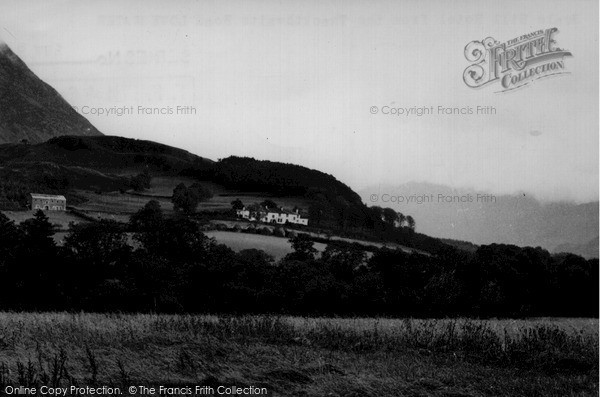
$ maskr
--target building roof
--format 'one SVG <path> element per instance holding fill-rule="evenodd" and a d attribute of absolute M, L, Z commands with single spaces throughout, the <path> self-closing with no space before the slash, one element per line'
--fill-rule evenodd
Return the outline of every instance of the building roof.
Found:
<path fill-rule="evenodd" d="M 46 194 L 30 193 L 31 197 L 34 199 L 49 199 L 66 200 L 65 196 L 61 195 L 50 195 Z"/>
<path fill-rule="evenodd" d="M 266 211 L 268 212 L 266 213 L 283 214 L 296 214 L 291 212 L 290 211 L 277 209 L 270 209 Z"/>
<path fill-rule="evenodd" d="M 296 213 L 295 211 L 283 210 L 269 210 L 268 209 L 267 214 L 277 214 L 279 215 L 284 214 L 288 216 L 297 215 L 298 217 L 302 217 L 303 213 L 300 212 Z"/>

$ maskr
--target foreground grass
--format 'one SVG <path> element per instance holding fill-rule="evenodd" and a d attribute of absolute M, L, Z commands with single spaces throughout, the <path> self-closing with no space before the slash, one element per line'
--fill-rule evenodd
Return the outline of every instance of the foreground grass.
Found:
<path fill-rule="evenodd" d="M 272 395 L 293 396 L 581 396 L 598 394 L 598 320 L 559 321 L 550 319 L 526 321 L 316 319 L 253 316 L 231 317 L 204 316 L 0 313 L 0 386 L 79 385 L 113 385 L 127 390 L 127 385 L 226 385 L 266 387 Z"/>

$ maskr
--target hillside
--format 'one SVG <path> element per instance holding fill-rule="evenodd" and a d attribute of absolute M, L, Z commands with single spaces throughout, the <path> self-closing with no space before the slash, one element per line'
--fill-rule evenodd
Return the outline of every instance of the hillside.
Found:
<path fill-rule="evenodd" d="M 242 197 L 246 204 L 258 203 L 268 197 L 277 198 L 278 205 L 299 206 L 307 212 L 311 222 L 311 226 L 340 233 L 346 237 L 393 241 L 432 252 L 445 246 L 440 242 L 405 228 L 396 228 L 393 222 L 384 221 L 380 213 L 372 211 L 363 204 L 358 194 L 331 175 L 301 166 L 243 157 L 229 157 L 216 162 L 195 155 L 183 150 L 152 142 L 112 136 L 104 136 L 66 102 L 57 91 L 39 79 L 7 45 L 2 43 L 0 47 L 0 190 L 0 210 L 26 210 L 30 192 L 58 193 L 66 196 L 71 206 L 85 203 L 88 210 L 124 217 L 140 208 L 142 201 L 154 198 L 144 195 L 133 198 L 127 191 L 139 184 L 140 178 L 161 177 L 161 189 L 174 186 L 185 180 L 189 182 L 200 181 L 210 186 L 216 198 L 203 206 L 202 211 L 212 213 L 228 209 L 232 199 Z M 165 204 L 171 206 L 168 192 L 159 199 Z"/>
<path fill-rule="evenodd" d="M 125 192 L 132 188 L 132 177 L 142 172 L 148 172 L 156 182 L 160 181 L 160 200 L 166 210 L 171 208 L 169 196 L 174 186 L 182 182 L 189 184 L 199 180 L 214 193 L 214 198 L 202 204 L 200 210 L 211 212 L 228 210 L 230 201 L 240 197 L 245 204 L 260 202 L 266 198 L 272 198 L 280 205 L 291 208 L 298 206 L 307 212 L 312 227 L 329 230 L 349 238 L 394 242 L 428 252 L 436 252 L 446 246 L 441 241 L 404 228 L 397 228 L 381 219 L 381 215 L 365 206 L 357 193 L 331 175 L 296 165 L 238 157 L 229 157 L 216 162 L 190 153 L 184 150 L 153 142 L 112 136 L 61 136 L 36 144 L 0 144 L 0 210 L 27 209 L 28 195 L 33 191 L 65 194 L 71 205 L 82 205 L 87 210 L 110 215 L 126 216 L 136 211 L 154 196 L 132 196 Z"/>
<path fill-rule="evenodd" d="M 184 150 L 153 142 L 113 136 L 84 137 L 80 136 L 62 136 L 37 144 L 0 144 L 0 171 L 5 174 L 4 183 L 34 181 L 38 183 L 45 179 L 49 182 L 41 185 L 54 189 L 86 188 L 105 191 L 118 190 L 116 186 L 95 187 L 93 176 L 115 178 L 132 175 L 146 170 L 154 176 L 174 176 L 190 178 L 216 184 L 223 195 L 233 195 L 246 192 L 262 192 L 265 196 L 314 197 L 319 195 L 351 205 L 361 205 L 360 197 L 348 187 L 327 174 L 296 165 L 257 160 L 249 158 L 230 157 L 217 162 L 192 154 Z M 87 178 L 81 178 L 80 174 L 86 174 Z"/>
<path fill-rule="evenodd" d="M 102 135 L 91 123 L 73 109 L 61 96 L 57 91 L 38 78 L 16 54 L 4 43 L 0 42 L 0 107 L 0 143 L 20 142 L 24 140 L 33 143 L 42 142 L 54 137 L 62 135 L 84 135 L 89 136 Z"/>

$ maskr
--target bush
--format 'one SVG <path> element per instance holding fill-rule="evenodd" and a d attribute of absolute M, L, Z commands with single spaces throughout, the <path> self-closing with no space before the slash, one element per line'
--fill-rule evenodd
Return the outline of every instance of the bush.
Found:
<path fill-rule="evenodd" d="M 266 227 L 261 227 L 263 228 L 257 228 L 257 233 L 263 235 L 273 235 L 273 234 L 270 228 Z"/>
<path fill-rule="evenodd" d="M 222 223 L 218 223 L 214 225 L 214 228 L 219 231 L 227 231 L 229 229 L 227 225 Z"/>

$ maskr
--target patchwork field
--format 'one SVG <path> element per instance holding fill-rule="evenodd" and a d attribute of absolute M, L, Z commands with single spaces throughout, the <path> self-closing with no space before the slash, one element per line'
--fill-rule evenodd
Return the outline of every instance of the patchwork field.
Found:
<path fill-rule="evenodd" d="M 151 188 L 139 193 L 131 191 L 124 193 L 116 192 L 105 192 L 99 193 L 81 190 L 75 191 L 79 195 L 86 198 L 88 201 L 76 207 L 81 210 L 93 213 L 96 217 L 104 218 L 110 215 L 128 215 L 134 213 L 151 200 L 157 200 L 165 213 L 172 213 L 173 209 L 171 198 L 174 188 L 181 182 L 188 186 L 199 181 L 191 178 L 181 177 L 152 177 Z M 231 209 L 231 202 L 237 198 L 241 199 L 245 204 L 260 203 L 270 196 L 259 193 L 244 193 L 226 189 L 221 186 L 211 182 L 199 182 L 210 190 L 214 196 L 209 200 L 202 202 L 198 205 L 197 211 L 215 211 Z M 296 206 L 303 208 L 308 208 L 308 204 L 303 198 L 276 198 L 275 201 L 280 205 L 290 209 Z"/>
<path fill-rule="evenodd" d="M 560 319 L 507 320 L 318 319 L 286 317 L 242 316 L 82 314 L 52 313 L 0 313 L 0 390 L 8 385 L 34 387 L 44 385 L 114 387 L 123 395 L 141 395 L 130 385 L 166 386 L 180 389 L 200 385 L 213 387 L 228 386 L 264 388 L 273 396 L 535 396 L 590 396 L 598 394 L 598 320 Z"/>

